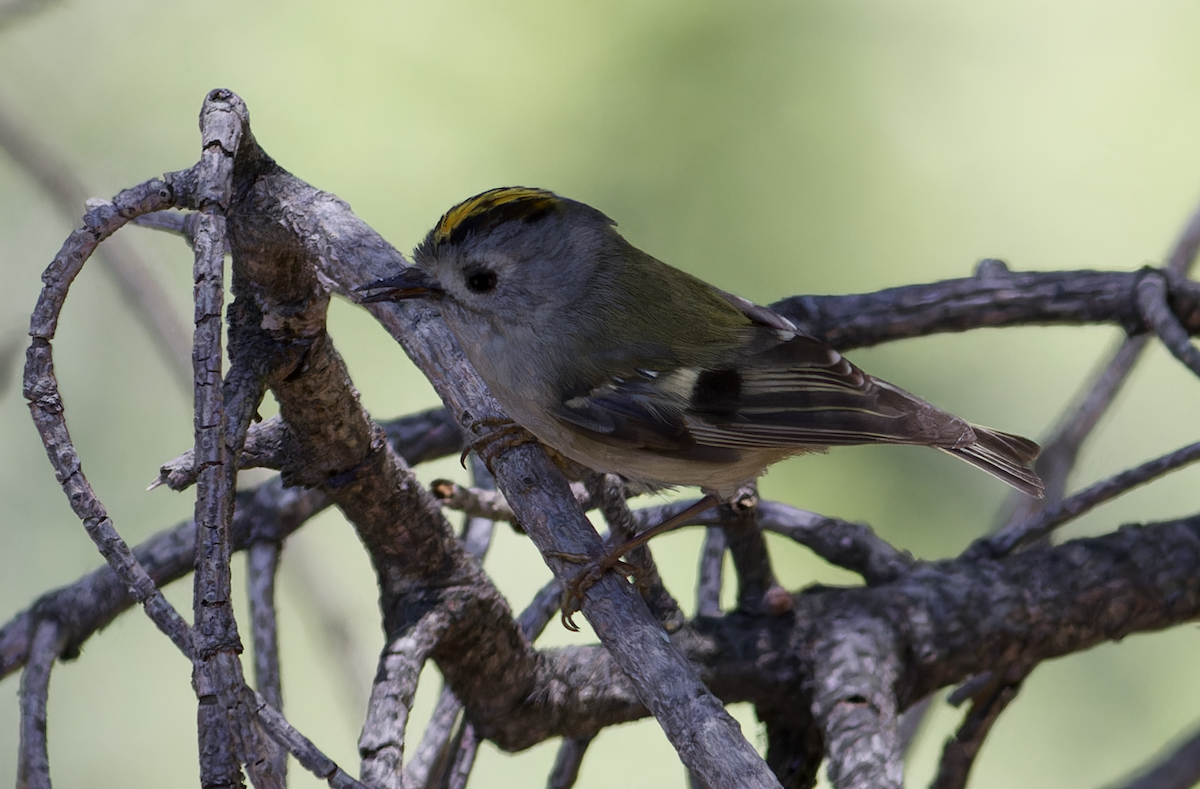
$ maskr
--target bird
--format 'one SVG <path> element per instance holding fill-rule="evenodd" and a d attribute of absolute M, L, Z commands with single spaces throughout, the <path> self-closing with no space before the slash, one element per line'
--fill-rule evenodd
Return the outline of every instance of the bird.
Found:
<path fill-rule="evenodd" d="M 366 303 L 421 298 L 435 302 L 464 353 L 509 416 L 553 452 L 595 472 L 615 474 L 645 490 L 688 485 L 701 488 L 705 507 L 727 501 L 772 465 L 788 457 L 844 445 L 899 444 L 929 446 L 955 456 L 1030 496 L 1043 497 L 1044 485 L 1030 467 L 1040 448 L 1029 439 L 970 423 L 858 368 L 830 345 L 777 312 L 720 289 L 663 262 L 627 242 L 607 215 L 588 205 L 536 187 L 501 187 L 473 196 L 448 210 L 413 252 L 414 266 L 360 288 Z"/>

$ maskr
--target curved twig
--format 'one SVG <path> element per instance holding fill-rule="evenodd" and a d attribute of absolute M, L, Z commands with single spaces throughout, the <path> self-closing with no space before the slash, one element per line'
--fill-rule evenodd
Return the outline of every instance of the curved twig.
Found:
<path fill-rule="evenodd" d="M 1137 290 L 1138 304 L 1144 318 L 1170 352 L 1196 375 L 1200 377 L 1200 352 L 1191 343 L 1188 333 L 1167 304 L 1167 288 L 1164 280 L 1156 276 L 1146 276 L 1139 282 Z"/>
<path fill-rule="evenodd" d="M 102 555 L 156 624 L 186 656 L 193 654 L 189 626 L 166 600 L 116 531 L 83 473 L 75 450 L 66 428 L 62 399 L 54 376 L 51 343 L 70 284 L 99 244 L 135 216 L 174 205 L 174 191 L 165 182 L 154 179 L 117 195 L 112 204 L 93 209 L 84 214 L 84 228 L 72 232 L 43 276 L 45 284 L 32 317 L 30 332 L 32 342 L 27 354 L 24 395 L 55 472 L 73 509 Z"/>
<path fill-rule="evenodd" d="M 421 670 L 452 623 L 450 617 L 435 608 L 415 623 L 408 633 L 390 643 L 381 656 L 365 723 L 359 739 L 359 750 L 362 757 L 362 779 L 370 785 L 386 789 L 400 789 L 406 727 Z"/>

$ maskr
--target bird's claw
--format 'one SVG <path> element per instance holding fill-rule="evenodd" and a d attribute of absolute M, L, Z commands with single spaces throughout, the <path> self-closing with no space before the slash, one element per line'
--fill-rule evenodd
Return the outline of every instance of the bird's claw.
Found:
<path fill-rule="evenodd" d="M 468 446 L 461 452 L 460 463 L 466 469 L 466 459 L 471 451 L 475 451 L 490 472 L 494 472 L 493 465 L 502 452 L 522 444 L 531 443 L 538 443 L 538 439 L 531 433 L 511 420 L 498 418 L 481 418 L 473 421 L 465 427 L 470 434 L 482 428 L 488 429 L 469 442 Z"/>
<path fill-rule="evenodd" d="M 557 551 L 547 551 L 544 555 L 548 558 L 554 558 L 582 566 L 581 570 L 565 583 L 561 603 L 561 622 L 566 629 L 573 632 L 579 632 L 579 627 L 573 622 L 573 615 L 580 610 L 586 591 L 601 579 L 606 572 L 615 569 L 624 577 L 638 576 L 639 572 L 635 566 L 621 560 L 621 554 L 609 549 L 602 557 L 595 558 L 588 554 Z"/>

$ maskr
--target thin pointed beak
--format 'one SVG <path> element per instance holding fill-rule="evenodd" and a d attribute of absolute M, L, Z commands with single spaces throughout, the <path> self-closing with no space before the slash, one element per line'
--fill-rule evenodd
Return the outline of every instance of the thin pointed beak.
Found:
<path fill-rule="evenodd" d="M 370 303 L 388 301 L 398 301 L 408 299 L 443 295 L 444 289 L 440 282 L 414 266 L 406 269 L 396 276 L 371 283 L 356 289 L 356 293 L 363 294 L 358 299 L 360 303 Z M 377 292 L 364 294 L 365 290 Z"/>

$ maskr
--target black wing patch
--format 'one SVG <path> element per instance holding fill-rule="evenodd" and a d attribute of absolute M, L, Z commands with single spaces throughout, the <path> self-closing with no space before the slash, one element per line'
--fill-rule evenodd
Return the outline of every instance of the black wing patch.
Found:
<path fill-rule="evenodd" d="M 828 446 L 871 443 L 911 443 L 957 448 L 975 439 L 969 424 L 859 370 L 828 345 L 801 335 L 749 358 L 740 369 L 639 371 L 627 377 L 617 376 L 582 395 L 564 400 L 556 414 L 604 443 L 686 456 L 701 454 L 715 457 L 757 449 L 814 449 Z"/>
<path fill-rule="evenodd" d="M 732 295 L 721 293 L 759 328 L 746 356 L 733 365 L 717 365 L 710 369 L 686 368 L 622 371 L 589 391 L 562 401 L 556 415 L 601 443 L 717 463 L 726 462 L 756 450 L 816 450 L 831 446 L 882 443 L 924 445 L 944 450 L 1033 496 L 1043 496 L 1042 483 L 1027 466 L 1039 453 L 1038 445 L 1024 438 L 977 427 L 855 367 L 827 343 L 807 335 L 784 317 Z"/>

